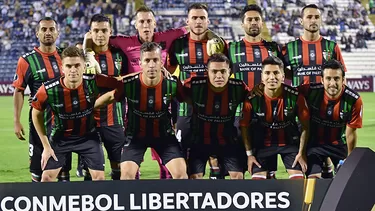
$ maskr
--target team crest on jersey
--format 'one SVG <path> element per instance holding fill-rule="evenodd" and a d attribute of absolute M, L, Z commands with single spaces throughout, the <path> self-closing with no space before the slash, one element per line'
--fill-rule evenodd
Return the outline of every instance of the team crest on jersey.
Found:
<path fill-rule="evenodd" d="M 216 111 L 219 111 L 220 107 L 220 102 L 215 102 L 215 103 L 214 107 Z"/>
<path fill-rule="evenodd" d="M 153 96 L 149 96 L 148 99 L 148 106 L 151 107 L 153 106 L 154 102 L 154 97 Z"/>
<path fill-rule="evenodd" d="M 75 106 L 79 105 L 78 104 L 78 102 L 77 98 L 73 98 L 72 100 L 72 104 Z"/>
<path fill-rule="evenodd" d="M 332 57 L 332 52 L 325 50 L 323 52 L 323 58 L 326 60 L 330 60 Z"/>
<path fill-rule="evenodd" d="M 116 58 L 115 62 L 115 66 L 117 70 L 121 70 L 122 66 L 122 59 Z"/>
<path fill-rule="evenodd" d="M 203 53 L 201 49 L 197 49 L 197 54 L 196 52 L 197 58 L 198 59 L 202 59 L 203 57 Z"/>
<path fill-rule="evenodd" d="M 254 54 L 256 58 L 260 58 L 260 56 L 261 54 L 259 49 L 254 49 Z"/>
<path fill-rule="evenodd" d="M 314 51 L 312 50 L 311 49 L 309 56 L 310 56 L 310 60 L 313 61 L 315 61 L 316 55 Z"/>

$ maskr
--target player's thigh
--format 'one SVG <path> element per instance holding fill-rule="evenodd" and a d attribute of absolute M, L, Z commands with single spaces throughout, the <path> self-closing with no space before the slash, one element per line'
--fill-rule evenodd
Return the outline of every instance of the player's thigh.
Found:
<path fill-rule="evenodd" d="M 244 166 L 245 166 L 246 158 L 244 155 L 245 152 L 241 146 L 236 144 L 228 144 L 228 145 L 220 147 L 220 152 L 218 156 L 219 160 L 228 172 L 243 172 Z"/>
<path fill-rule="evenodd" d="M 336 168 L 340 160 L 342 160 L 346 159 L 348 150 L 347 147 L 347 145 L 323 145 L 322 147 L 326 152 L 327 157 L 331 158 L 331 161 Z"/>
<path fill-rule="evenodd" d="M 39 175 L 41 175 L 42 171 L 41 166 L 41 157 L 43 150 L 43 146 L 39 137 L 33 124 L 30 124 L 29 133 L 29 150 L 30 168 L 30 172 Z"/>
<path fill-rule="evenodd" d="M 293 164 L 297 155 L 299 151 L 299 149 L 297 145 L 292 145 L 288 146 L 280 147 L 279 153 L 286 169 L 289 171 L 289 170 L 296 171 L 302 171 L 302 169 L 299 163 L 297 161 L 297 163 L 293 168 Z"/>
<path fill-rule="evenodd" d="M 156 152 L 160 157 L 164 165 L 168 164 L 171 160 L 178 158 L 184 158 L 181 148 L 177 140 L 174 136 L 169 136 L 164 138 L 158 139 L 154 142 L 153 142 L 151 146 Z"/>
<path fill-rule="evenodd" d="M 143 160 L 144 155 L 146 151 L 149 146 L 146 142 L 140 139 L 128 137 L 126 137 L 126 142 L 127 144 L 123 146 L 122 152 L 121 155 L 121 163 L 129 161 L 131 161 L 135 163 L 139 166 Z"/>
<path fill-rule="evenodd" d="M 105 165 L 103 148 L 102 147 L 99 136 L 97 133 L 89 133 L 91 134 L 87 134 L 83 137 L 82 137 L 80 141 L 76 143 L 73 149 L 78 155 L 82 157 L 83 161 L 86 163 L 88 168 L 92 170 L 104 171 L 104 167 Z"/>
<path fill-rule="evenodd" d="M 51 157 L 49 159 L 44 170 L 54 170 L 62 168 L 66 162 L 66 157 L 67 159 L 68 154 L 71 154 L 71 146 L 63 143 L 66 141 L 62 139 L 53 139 L 51 143 L 51 148 L 53 149 L 57 159 L 57 161 L 55 160 Z"/>
<path fill-rule="evenodd" d="M 253 164 L 252 169 L 253 174 L 257 174 L 257 173 L 273 171 L 276 167 L 275 168 L 275 163 L 277 166 L 277 148 L 272 146 L 271 147 L 267 147 L 255 150 L 255 154 L 254 154 L 257 161 L 260 165 L 261 166 L 260 168 L 255 164 Z"/>
<path fill-rule="evenodd" d="M 109 126 L 99 127 L 98 129 L 100 136 L 108 155 L 108 159 L 113 162 L 120 162 L 121 160 L 121 152 L 123 147 L 125 143 L 125 139 L 124 130 L 122 126 L 120 125 L 115 125 L 113 126 Z"/>
<path fill-rule="evenodd" d="M 190 175 L 202 173 L 204 174 L 206 166 L 207 160 L 208 162 L 209 157 L 212 153 L 210 149 L 210 146 L 202 144 L 196 144 L 192 145 L 189 152 L 188 167 L 188 174 Z"/>

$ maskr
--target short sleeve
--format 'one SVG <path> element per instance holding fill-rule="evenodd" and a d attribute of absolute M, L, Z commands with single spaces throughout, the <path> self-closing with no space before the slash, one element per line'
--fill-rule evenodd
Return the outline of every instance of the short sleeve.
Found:
<path fill-rule="evenodd" d="M 309 92 L 310 86 L 310 84 L 303 84 L 299 86 L 298 85 L 298 90 L 300 94 L 301 94 L 306 98 Z"/>
<path fill-rule="evenodd" d="M 355 103 L 353 107 L 352 112 L 351 119 L 347 125 L 351 128 L 362 128 L 363 110 L 363 103 L 361 97 L 355 102 Z"/>
<path fill-rule="evenodd" d="M 22 90 L 26 89 L 30 76 L 29 65 L 25 60 L 23 57 L 20 57 L 18 61 L 17 66 L 16 72 L 14 77 L 13 86 L 18 89 Z"/>
<path fill-rule="evenodd" d="M 242 113 L 242 117 L 241 117 L 239 125 L 242 127 L 248 127 L 251 120 L 251 113 L 252 107 L 250 101 L 247 99 L 246 99 L 243 104 Z"/>
<path fill-rule="evenodd" d="M 336 42 L 334 50 L 335 52 L 336 57 L 335 59 L 339 61 L 340 61 L 340 62 L 342 65 L 346 73 L 347 71 L 343 58 L 343 57 L 339 46 Z"/>
<path fill-rule="evenodd" d="M 42 111 L 46 108 L 48 95 L 47 94 L 46 90 L 44 85 L 42 85 L 38 90 L 34 97 L 33 97 L 31 105 L 34 109 L 36 109 L 40 111 Z"/>
<path fill-rule="evenodd" d="M 181 81 L 177 79 L 177 93 L 176 97 L 179 102 L 184 102 L 185 100 L 185 94 L 184 87 L 181 82 Z"/>
<path fill-rule="evenodd" d="M 299 94 L 297 100 L 298 113 L 298 117 L 300 121 L 308 121 L 310 119 L 310 115 L 308 107 L 305 99 L 303 95 L 301 94 Z"/>
<path fill-rule="evenodd" d="M 109 42 L 109 44 L 116 48 L 118 48 L 122 49 L 132 45 L 132 38 L 129 36 L 117 35 L 119 36 L 111 36 Z"/>

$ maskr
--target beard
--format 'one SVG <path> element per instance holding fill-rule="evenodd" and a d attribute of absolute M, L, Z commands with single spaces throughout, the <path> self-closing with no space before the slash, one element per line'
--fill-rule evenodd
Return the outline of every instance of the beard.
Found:
<path fill-rule="evenodd" d="M 246 34 L 252 37 L 255 37 L 259 35 L 260 33 L 260 29 L 258 28 L 255 30 L 253 31 L 250 27 L 250 29 L 245 31 Z"/>
<path fill-rule="evenodd" d="M 314 29 L 311 27 L 315 25 L 312 25 L 308 27 L 304 29 L 307 31 L 313 33 L 319 32 L 320 31 L 320 27 L 316 24 L 315 23 L 316 29 Z"/>
<path fill-rule="evenodd" d="M 201 32 L 197 32 L 197 31 L 193 29 L 192 28 L 190 32 L 198 36 L 202 35 L 206 33 L 208 29 L 206 29 Z M 201 29 L 203 29 L 202 27 Z"/>

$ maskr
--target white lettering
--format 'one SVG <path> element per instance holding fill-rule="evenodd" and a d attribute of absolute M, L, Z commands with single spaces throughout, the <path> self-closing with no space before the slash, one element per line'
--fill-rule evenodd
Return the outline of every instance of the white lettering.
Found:
<path fill-rule="evenodd" d="M 232 198 L 231 197 L 228 193 L 222 192 L 218 192 L 217 195 L 218 205 L 218 209 L 225 209 L 229 208 L 232 202 Z M 223 204 L 223 202 L 222 197 L 226 198 L 226 204 Z"/>
<path fill-rule="evenodd" d="M 50 204 L 49 209 L 50 211 L 57 210 L 62 211 L 66 211 L 66 207 L 64 206 L 62 205 L 64 205 L 64 201 L 66 201 L 66 196 L 61 196 L 61 197 L 58 204 L 57 203 L 55 198 L 53 197 L 55 196 L 50 196 L 49 198 Z"/>
<path fill-rule="evenodd" d="M 176 209 L 181 209 L 181 205 L 183 205 L 184 209 L 189 209 L 189 207 L 187 203 L 189 199 L 188 197 L 190 197 L 185 193 L 176 193 Z"/>
<path fill-rule="evenodd" d="M 0 206 L 2 211 L 14 211 L 14 209 L 7 209 L 6 207 L 6 203 L 9 201 L 14 201 L 14 198 L 12 197 L 6 197 L 1 201 L 1 205 Z"/>
<path fill-rule="evenodd" d="M 114 200 L 114 203 L 113 201 L 114 206 L 114 210 L 125 210 L 125 207 L 123 206 L 119 206 L 118 194 L 114 194 L 114 198 L 113 196 Z"/>
<path fill-rule="evenodd" d="M 90 195 L 82 195 L 82 210 L 88 211 L 92 211 L 95 208 L 93 203 L 94 201 L 93 197 Z"/>
<path fill-rule="evenodd" d="M 288 199 L 289 193 L 287 192 L 282 192 L 278 194 L 278 200 L 281 202 L 283 202 L 283 204 L 279 203 L 278 206 L 278 208 L 284 209 L 289 208 L 290 204 L 290 201 Z"/>
<path fill-rule="evenodd" d="M 28 198 L 24 196 L 22 196 L 18 197 L 15 201 L 15 202 L 14 206 L 17 211 L 29 211 L 31 208 L 31 202 L 29 198 L 28 200 Z M 23 209 L 20 208 L 20 204 L 23 200 L 26 204 L 25 208 Z"/>
<path fill-rule="evenodd" d="M 251 195 L 251 208 L 254 208 L 252 209 L 256 208 L 256 204 L 259 208 L 264 208 L 264 206 L 262 204 L 263 198 L 264 198 L 262 194 L 258 192 L 253 192 Z"/>
<path fill-rule="evenodd" d="M 42 202 L 40 202 L 39 198 L 34 196 L 33 199 L 33 211 L 39 211 L 39 210 L 43 211 L 47 211 L 47 197 L 45 196 L 42 197 Z"/>
<path fill-rule="evenodd" d="M 202 195 L 202 193 L 189 193 L 189 196 L 192 197 L 193 197 L 194 205 L 194 209 L 198 209 L 198 197 L 201 197 Z"/>
<path fill-rule="evenodd" d="M 277 208 L 277 205 L 276 204 L 272 204 L 270 203 L 275 203 L 276 201 L 276 192 L 266 192 L 265 195 L 265 207 L 268 208 Z"/>
<path fill-rule="evenodd" d="M 174 198 L 174 193 L 164 193 L 163 196 L 163 209 L 175 209 L 173 203 L 174 201 L 173 196 Z M 171 203 L 173 204 L 170 204 Z"/>
<path fill-rule="evenodd" d="M 130 210 L 141 210 L 141 206 L 139 205 L 135 205 L 135 197 L 133 193 L 131 194 L 130 195 Z"/>
<path fill-rule="evenodd" d="M 208 206 L 210 206 L 213 208 L 211 209 L 216 209 L 216 206 L 211 194 L 212 193 L 206 193 L 206 194 L 203 200 L 202 205 L 202 209 L 204 209 Z"/>
<path fill-rule="evenodd" d="M 161 201 L 160 203 L 161 197 L 158 193 L 150 193 L 149 196 L 149 209 L 152 210 L 157 210 L 161 208 L 162 206 Z"/>
<path fill-rule="evenodd" d="M 68 197 L 69 208 L 67 209 L 70 211 L 78 211 L 81 210 L 77 207 L 73 207 L 79 205 L 79 201 L 78 201 L 80 197 L 79 195 L 72 195 Z"/>
<path fill-rule="evenodd" d="M 147 209 L 147 200 L 148 202 L 147 198 L 147 195 L 148 194 L 144 193 L 142 195 L 142 209 Z"/>
<path fill-rule="evenodd" d="M 241 209 L 246 209 L 244 208 L 248 207 L 249 203 L 249 198 L 247 194 L 243 192 L 240 192 L 236 193 L 233 197 L 233 204 L 236 208 Z M 244 202 L 241 206 L 238 202 L 238 198 L 241 197 L 245 198 L 244 199 Z"/>
<path fill-rule="evenodd" d="M 112 206 L 112 200 L 108 195 L 104 194 L 100 194 L 99 197 L 98 195 L 95 201 L 95 205 L 98 210 L 104 211 L 109 210 Z M 102 199 L 105 199 L 106 201 L 106 206 L 102 207 L 101 203 L 100 203 Z"/>

